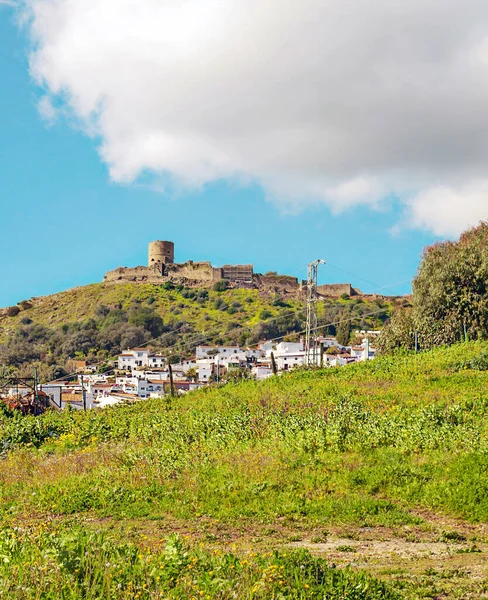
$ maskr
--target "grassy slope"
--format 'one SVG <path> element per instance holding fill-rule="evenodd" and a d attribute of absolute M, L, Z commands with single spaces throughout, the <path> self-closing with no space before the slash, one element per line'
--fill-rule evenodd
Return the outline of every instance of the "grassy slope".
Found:
<path fill-rule="evenodd" d="M 260 316 L 264 308 L 268 313 L 267 319 L 298 312 L 303 316 L 304 312 L 303 299 L 287 298 L 284 307 L 273 303 L 276 298 L 262 295 L 256 290 L 233 289 L 222 292 L 208 290 L 208 299 L 201 301 L 195 298 L 185 297 L 186 290 L 166 290 L 162 286 L 150 284 L 111 284 L 99 283 L 76 288 L 50 296 L 35 298 L 28 302 L 32 305 L 15 316 L 0 315 L 0 344 L 6 342 L 8 338 L 20 325 L 23 318 L 27 317 L 35 323 L 56 329 L 67 323 L 80 322 L 96 317 L 96 309 L 102 305 L 112 308 L 121 308 L 127 311 L 132 307 L 143 306 L 150 307 L 163 318 L 165 325 L 173 327 L 182 322 L 188 323 L 192 331 L 209 336 L 219 335 L 224 338 L 237 327 L 253 328 L 263 320 Z M 319 316 L 326 318 L 326 310 L 333 309 L 335 315 L 338 310 L 352 311 L 356 316 L 381 311 L 376 301 L 369 301 L 336 299 L 320 303 L 318 308 Z M 355 319 L 352 325 L 377 328 L 381 325 L 380 316 L 384 319 L 392 310 L 392 302 L 383 302 L 383 315 Z M 224 304 L 223 308 L 216 308 L 216 300 Z"/>
<path fill-rule="evenodd" d="M 95 317 L 97 307 L 103 305 L 128 309 L 136 303 L 145 303 L 150 297 L 152 302 L 151 306 L 169 322 L 179 320 L 188 320 L 195 323 L 201 330 L 216 322 L 224 326 L 228 320 L 240 319 L 239 315 L 227 315 L 211 308 L 211 303 L 219 297 L 229 304 L 236 302 L 242 303 L 244 311 L 242 320 L 249 325 L 257 323 L 260 310 L 269 308 L 270 302 L 262 299 L 256 291 L 240 289 L 231 290 L 221 293 L 209 290 L 208 307 L 203 312 L 201 305 L 190 299 L 185 299 L 178 291 L 167 291 L 161 286 L 149 284 L 107 284 L 99 283 L 75 288 L 56 294 L 31 300 L 34 307 L 23 311 L 14 317 L 3 317 L 0 321 L 0 326 L 6 332 L 15 328 L 23 316 L 27 316 L 36 323 L 52 327 L 71 322 L 80 321 Z M 176 304 L 182 304 L 176 314 L 173 312 Z M 292 305 L 299 305 L 294 301 Z M 279 314 L 276 308 L 274 313 Z M 205 315 L 210 316 L 209 321 Z"/>
<path fill-rule="evenodd" d="M 472 343 L 413 356 L 390 358 L 336 370 L 300 372 L 258 383 L 250 382 L 199 391 L 171 401 L 153 401 L 86 414 L 51 414 L 38 419 L 3 419 L 0 440 L 8 454 L 0 464 L 0 507 L 4 528 L 0 549 L 11 562 L 0 567 L 14 583 L 29 577 L 11 571 L 21 559 L 9 550 L 12 523 L 22 524 L 23 552 L 39 553 L 54 545 L 66 546 L 67 556 L 77 556 L 65 534 L 73 526 L 83 540 L 101 528 L 107 537 L 95 543 L 144 548 L 156 560 L 161 560 L 161 539 L 173 530 L 189 536 L 191 547 L 199 540 L 203 546 L 195 564 L 205 571 L 230 570 L 218 560 L 235 560 L 243 597 L 272 597 L 270 584 L 290 591 L 290 597 L 315 597 L 300 585 L 293 593 L 297 558 L 286 544 L 304 545 L 341 563 L 359 564 L 392 581 L 401 597 L 481 598 L 488 594 L 488 574 L 483 562 L 488 540 L 488 481 L 487 372 L 458 368 L 459 363 L 488 351 L 487 343 Z M 231 597 L 207 581 L 202 573 L 196 577 L 200 591 L 212 597 Z M 365 550 L 378 544 L 395 544 L 400 550 L 383 560 Z M 262 575 L 275 562 L 287 573 L 281 584 Z M 138 579 L 142 597 L 156 597 L 156 581 L 146 568 L 147 593 Z M 174 597 L 191 597 L 181 570 Z M 251 552 L 280 548 L 279 558 L 256 557 Z M 324 592 L 313 576 L 308 584 L 321 598 Z M 381 590 L 358 598 L 388 598 L 387 591 Z M 222 558 L 219 552 L 230 547 L 240 558 Z M 410 549 L 427 547 L 426 553 Z M 40 574 L 41 587 L 48 581 Z"/>

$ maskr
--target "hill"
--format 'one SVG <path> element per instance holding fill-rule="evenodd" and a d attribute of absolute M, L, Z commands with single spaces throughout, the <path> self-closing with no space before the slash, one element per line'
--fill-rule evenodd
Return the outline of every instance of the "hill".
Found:
<path fill-rule="evenodd" d="M 304 327 L 304 299 L 298 295 L 283 295 L 271 292 L 265 293 L 252 289 L 226 288 L 226 282 L 220 282 L 210 289 L 189 287 L 168 282 L 162 285 L 138 283 L 96 284 L 76 288 L 54 295 L 21 301 L 18 305 L 0 310 L 0 363 L 20 368 L 27 367 L 37 362 L 47 379 L 64 371 L 69 358 L 87 359 L 94 362 L 104 361 L 126 348 L 149 344 L 156 349 L 167 352 L 186 354 L 191 352 L 197 344 L 207 340 L 225 344 L 255 344 L 258 340 L 301 332 Z M 325 300 L 319 303 L 319 319 L 325 325 L 346 318 L 353 328 L 378 328 L 392 312 L 392 301 L 380 299 L 341 298 Z M 335 332 L 333 324 L 329 331 Z"/>
<path fill-rule="evenodd" d="M 0 513 L 3 522 L 0 543 L 0 594 L 12 599 L 20 586 L 25 598 L 54 598 L 66 589 L 70 598 L 199 598 L 303 598 L 483 598 L 488 594 L 488 576 L 485 555 L 488 550 L 488 431 L 486 390 L 488 382 L 488 343 L 476 342 L 421 353 L 394 355 L 339 369 L 301 371 L 257 383 L 252 381 L 202 389 L 180 398 L 148 401 L 102 411 L 51 413 L 38 418 L 6 414 L 1 417 L 0 438 L 5 458 L 0 463 Z"/>

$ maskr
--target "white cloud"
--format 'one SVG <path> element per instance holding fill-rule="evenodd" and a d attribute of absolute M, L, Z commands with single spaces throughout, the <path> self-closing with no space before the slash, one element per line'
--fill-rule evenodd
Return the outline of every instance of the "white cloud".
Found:
<path fill-rule="evenodd" d="M 377 207 L 389 197 L 401 198 L 411 212 L 410 223 L 442 235 L 456 235 L 463 227 L 488 217 L 488 205 L 477 192 L 488 158 L 488 5 L 485 0 L 466 0 L 462 3 L 439 0 L 302 0 L 296 3 L 279 0 L 96 0 L 23 0 L 34 45 L 31 57 L 31 76 L 56 100 L 43 109 L 64 103 L 89 134 L 100 138 L 100 156 L 109 166 L 113 180 L 125 183 L 135 181 L 142 172 L 172 177 L 178 185 L 199 185 L 225 176 L 261 183 L 271 200 L 293 211 L 312 203 L 325 203 L 336 213 L 362 204 Z"/>
<path fill-rule="evenodd" d="M 423 191 L 407 201 L 409 226 L 430 230 L 440 236 L 455 236 L 468 227 L 488 217 L 488 178 L 467 184 L 456 189 L 444 186 L 434 186 Z"/>

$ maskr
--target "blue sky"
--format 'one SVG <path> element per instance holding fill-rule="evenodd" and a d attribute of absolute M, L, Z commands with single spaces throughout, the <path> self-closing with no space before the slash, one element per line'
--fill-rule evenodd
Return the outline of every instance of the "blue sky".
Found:
<path fill-rule="evenodd" d="M 105 271 L 121 266 L 145 265 L 148 241 L 155 239 L 174 240 L 177 261 L 210 260 L 215 265 L 226 263 L 253 263 L 257 272 L 272 270 L 304 278 L 308 261 L 322 257 L 328 264 L 320 270 L 320 282 L 350 282 L 367 292 L 381 291 L 374 284 L 388 288 L 394 293 L 408 293 L 423 247 L 436 239 L 435 235 L 406 228 L 394 236 L 389 231 L 401 220 L 402 205 L 392 200 L 383 211 L 365 205 L 354 206 L 339 215 L 333 215 L 328 205 L 315 203 L 293 214 L 266 199 L 266 194 L 258 184 L 242 184 L 230 178 L 215 179 L 196 188 L 184 188 L 177 193 L 160 193 L 143 178 L 126 184 L 112 182 L 108 169 L 97 151 L 101 140 L 91 138 L 68 118 L 61 118 L 51 125 L 41 118 L 37 106 L 43 92 L 29 75 L 27 31 L 16 27 L 13 10 L 0 4 L 0 179 L 1 183 L 0 288 L 0 306 L 7 306 L 27 298 L 61 291 L 71 287 L 101 281 Z M 353 274 L 347 276 L 336 267 Z"/>

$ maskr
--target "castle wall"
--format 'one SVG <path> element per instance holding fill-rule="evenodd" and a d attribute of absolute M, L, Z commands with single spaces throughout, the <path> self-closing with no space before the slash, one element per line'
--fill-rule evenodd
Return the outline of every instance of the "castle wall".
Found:
<path fill-rule="evenodd" d="M 221 270 L 222 270 L 222 277 L 230 281 L 243 281 L 252 282 L 253 278 L 253 267 L 252 263 L 247 265 L 224 265 Z"/>
<path fill-rule="evenodd" d="M 159 283 L 163 282 L 166 279 L 162 276 L 161 265 L 155 265 L 152 267 L 148 267 L 140 266 L 132 268 L 120 267 L 112 271 L 107 272 L 104 277 L 104 282 L 136 282 Z"/>
<path fill-rule="evenodd" d="M 352 287 L 350 283 L 345 283 L 343 284 L 326 284 L 317 286 L 317 292 L 319 295 L 335 297 L 339 297 L 344 294 L 350 296 L 357 295 L 357 293 Z"/>
<path fill-rule="evenodd" d="M 255 280 L 259 287 L 260 287 L 267 291 L 282 292 L 297 292 L 299 288 L 298 280 L 296 277 L 274 274 L 267 274 L 263 275 L 255 275 Z"/>
<path fill-rule="evenodd" d="M 170 279 L 177 278 L 183 278 L 197 282 L 214 282 L 214 271 L 210 262 L 205 261 L 203 262 L 197 262 L 189 261 L 182 264 L 167 265 L 166 270 L 167 274 Z"/>

